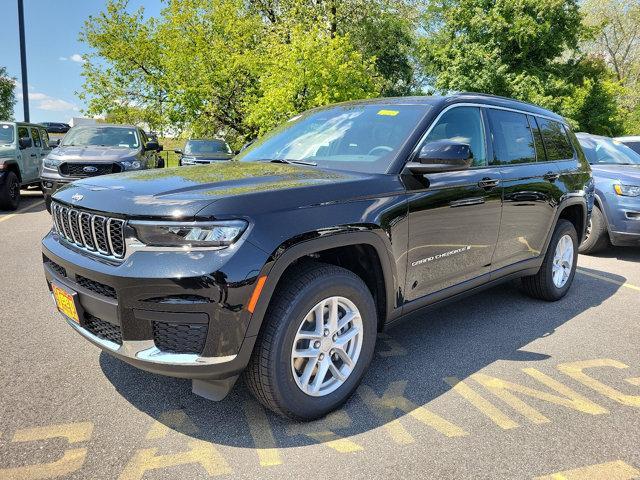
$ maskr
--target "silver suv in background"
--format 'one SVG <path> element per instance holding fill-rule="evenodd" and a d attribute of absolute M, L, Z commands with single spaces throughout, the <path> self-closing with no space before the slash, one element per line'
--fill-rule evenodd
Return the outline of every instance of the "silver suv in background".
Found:
<path fill-rule="evenodd" d="M 134 170 L 163 167 L 165 162 L 158 155 L 162 148 L 156 141 L 150 140 L 144 131 L 136 126 L 100 124 L 72 127 L 57 147 L 50 152 L 43 162 L 41 177 L 42 189 L 44 193 L 46 206 L 50 209 L 51 195 L 61 187 L 75 180 L 88 177 Z"/>
<path fill-rule="evenodd" d="M 20 199 L 20 188 L 39 184 L 40 162 L 50 151 L 48 134 L 42 125 L 19 122 L 0 122 L 0 210 L 14 210 L 18 208 Z"/>

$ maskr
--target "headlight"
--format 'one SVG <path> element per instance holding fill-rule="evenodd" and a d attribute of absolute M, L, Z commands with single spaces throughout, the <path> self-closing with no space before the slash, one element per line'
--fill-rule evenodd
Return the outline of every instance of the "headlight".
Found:
<path fill-rule="evenodd" d="M 53 158 L 45 157 L 44 161 L 43 159 L 43 164 L 45 168 L 54 169 L 55 171 L 62 162 L 61 161 L 61 160 Z"/>
<path fill-rule="evenodd" d="M 143 243 L 149 246 L 174 247 L 224 247 L 233 244 L 247 228 L 248 224 L 242 220 L 235 220 L 231 221 L 183 223 L 175 222 L 130 222 L 131 226 L 135 229 L 137 238 Z"/>
<path fill-rule="evenodd" d="M 614 187 L 616 194 L 623 196 L 631 196 L 633 197 L 640 196 L 640 186 L 631 185 L 615 184 Z"/>
<path fill-rule="evenodd" d="M 137 161 L 122 161 L 118 163 L 123 166 L 125 170 L 136 170 L 141 168 L 141 162 Z"/>
<path fill-rule="evenodd" d="M 181 161 L 182 165 L 194 165 L 196 164 L 195 159 L 194 157 L 182 157 Z"/>

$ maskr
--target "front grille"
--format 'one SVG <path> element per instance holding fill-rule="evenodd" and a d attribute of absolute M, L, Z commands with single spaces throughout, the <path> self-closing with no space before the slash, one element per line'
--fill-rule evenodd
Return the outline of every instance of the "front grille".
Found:
<path fill-rule="evenodd" d="M 106 297 L 117 299 L 117 295 L 115 289 L 110 286 L 87 278 L 80 275 L 76 275 L 76 283 L 82 287 L 92 291 Z"/>
<path fill-rule="evenodd" d="M 112 324 L 85 312 L 84 321 L 82 326 L 93 334 L 100 338 L 122 345 L 122 334 L 120 326 Z"/>
<path fill-rule="evenodd" d="M 102 175 L 113 173 L 118 173 L 122 171 L 122 167 L 116 163 L 78 163 L 64 162 L 59 167 L 59 171 L 62 176 L 82 177 L 86 177 Z"/>
<path fill-rule="evenodd" d="M 125 220 L 107 217 L 64 206 L 54 202 L 52 206 L 52 214 L 57 232 L 69 242 L 87 251 L 109 257 L 120 259 L 124 257 L 126 248 L 124 234 Z"/>
<path fill-rule="evenodd" d="M 54 262 L 48 258 L 44 256 L 44 261 L 46 265 L 58 275 L 58 276 L 65 277 L 67 276 L 65 268 Z"/>
<path fill-rule="evenodd" d="M 208 328 L 208 324 L 180 324 L 152 321 L 154 340 L 155 344 L 158 349 L 165 352 L 176 353 L 183 353 L 200 354 L 204 347 Z"/>

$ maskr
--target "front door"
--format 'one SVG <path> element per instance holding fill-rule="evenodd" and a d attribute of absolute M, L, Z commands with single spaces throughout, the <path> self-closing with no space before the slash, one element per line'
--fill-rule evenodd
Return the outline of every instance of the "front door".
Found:
<path fill-rule="evenodd" d="M 501 178 L 499 168 L 488 165 L 490 149 L 485 132 L 484 114 L 480 108 L 468 106 L 454 106 L 442 113 L 428 134 L 424 142 L 446 139 L 470 145 L 473 156 L 473 166 L 469 170 L 420 175 L 405 175 L 404 179 L 409 193 L 409 238 L 407 266 L 407 282 L 405 290 L 405 300 L 410 301 L 464 282 L 489 271 L 498 235 L 502 205 L 501 200 L 502 195 Z"/>
<path fill-rule="evenodd" d="M 19 125 L 18 128 L 18 139 L 23 138 L 31 139 L 31 146 L 20 150 L 20 157 L 19 162 L 22 184 L 31 182 L 34 176 L 34 166 L 37 161 L 37 149 L 34 144 L 34 140 L 31 135 L 28 127 Z"/>

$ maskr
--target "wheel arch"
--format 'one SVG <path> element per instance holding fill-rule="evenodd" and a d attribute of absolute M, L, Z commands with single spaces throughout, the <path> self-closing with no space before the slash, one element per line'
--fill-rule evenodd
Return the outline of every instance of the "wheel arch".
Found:
<path fill-rule="evenodd" d="M 9 173 L 9 171 L 14 172 L 17 176 L 20 183 L 22 184 L 22 178 L 20 168 L 17 162 L 15 161 L 9 161 L 4 163 L 6 167 L 4 171 Z"/>
<path fill-rule="evenodd" d="M 329 236 L 302 241 L 286 247 L 282 245 L 276 250 L 259 275 L 267 277 L 251 318 L 246 335 L 248 337 L 258 335 L 268 306 L 284 274 L 298 262 L 308 259 L 341 266 L 350 270 L 360 277 L 371 291 L 378 310 L 378 325 L 381 330 L 387 320 L 393 316 L 397 310 L 396 305 L 397 277 L 390 253 L 383 239 L 373 231 L 337 233 Z M 364 275 L 365 271 L 351 268 L 347 265 L 339 263 L 346 257 L 341 253 L 358 252 L 369 256 L 368 260 L 377 259 L 378 265 L 373 267 L 373 275 Z"/>

